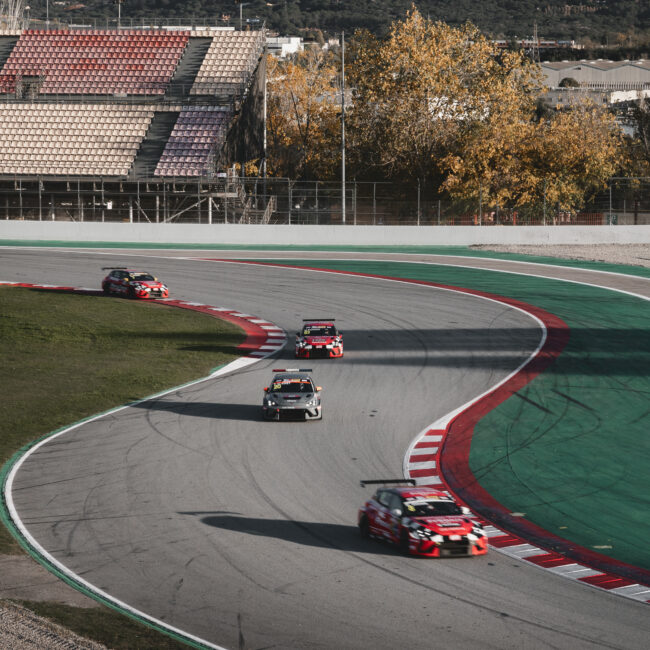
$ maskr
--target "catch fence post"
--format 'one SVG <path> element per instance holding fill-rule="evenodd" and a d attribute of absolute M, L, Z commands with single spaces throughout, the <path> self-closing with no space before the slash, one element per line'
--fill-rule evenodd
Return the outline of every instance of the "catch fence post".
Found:
<path fill-rule="evenodd" d="M 609 185 L 609 210 L 608 221 L 608 225 L 612 225 L 612 182 L 610 178 Z"/>
<path fill-rule="evenodd" d="M 376 225 L 376 182 L 374 182 L 373 185 L 373 225 Z"/>

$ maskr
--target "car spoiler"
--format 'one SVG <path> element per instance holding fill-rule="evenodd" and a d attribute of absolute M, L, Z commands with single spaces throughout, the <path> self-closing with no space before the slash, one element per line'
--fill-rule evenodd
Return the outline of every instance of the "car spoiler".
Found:
<path fill-rule="evenodd" d="M 271 370 L 273 371 L 271 372 L 312 372 L 314 371 L 310 368 L 291 368 L 287 369 L 275 368 Z"/>
<path fill-rule="evenodd" d="M 361 487 L 366 487 L 366 485 L 374 485 L 379 484 L 383 485 L 404 484 L 416 486 L 416 479 L 407 479 L 401 478 L 403 479 L 389 479 L 367 480 L 361 480 L 360 483 Z"/>
<path fill-rule="evenodd" d="M 109 267 L 101 267 L 101 270 L 127 270 L 128 267 L 118 267 L 113 266 Z"/>
<path fill-rule="evenodd" d="M 303 322 L 335 322 L 336 318 L 302 318 Z"/>

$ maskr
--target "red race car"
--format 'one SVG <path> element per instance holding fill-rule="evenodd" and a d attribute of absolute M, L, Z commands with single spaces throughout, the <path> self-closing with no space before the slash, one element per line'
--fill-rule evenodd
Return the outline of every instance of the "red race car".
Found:
<path fill-rule="evenodd" d="M 434 557 L 455 556 L 473 556 L 487 554 L 487 538 L 480 523 L 470 519 L 468 510 L 458 505 L 448 493 L 428 487 L 416 487 L 414 480 L 361 481 L 361 485 L 381 484 L 374 496 L 359 510 L 358 525 L 362 538 L 376 537 L 397 545 L 405 554 Z M 399 483 L 411 485 L 396 487 L 387 486 Z"/>
<path fill-rule="evenodd" d="M 331 358 L 338 358 L 343 356 L 343 336 L 337 329 L 334 324 L 334 319 L 324 319 L 320 320 L 310 319 L 303 319 L 304 324 L 301 332 L 296 333 L 295 348 L 295 358 L 312 358 L 315 356 L 323 356 Z"/>
<path fill-rule="evenodd" d="M 161 282 L 150 273 L 118 267 L 103 267 L 103 270 L 110 270 L 110 273 L 102 280 L 102 289 L 105 294 L 116 293 L 131 298 L 138 298 L 142 299 L 153 298 L 167 298 L 169 294 L 167 286 Z"/>

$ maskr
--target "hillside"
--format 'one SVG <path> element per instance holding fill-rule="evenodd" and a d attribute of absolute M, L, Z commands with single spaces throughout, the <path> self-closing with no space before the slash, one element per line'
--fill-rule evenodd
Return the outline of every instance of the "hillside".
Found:
<path fill-rule="evenodd" d="M 493 38 L 532 37 L 535 23 L 540 38 L 573 39 L 594 44 L 616 44 L 635 45 L 640 35 L 643 42 L 650 40 L 650 2 L 643 0 L 422 0 L 416 3 L 422 15 L 457 26 L 469 20 Z M 285 34 L 296 34 L 306 30 L 320 30 L 327 35 L 345 30 L 349 33 L 362 26 L 377 34 L 383 33 L 395 18 L 402 18 L 411 4 L 410 0 L 250 0 L 241 7 L 244 20 L 264 20 L 269 29 Z M 196 23 L 203 21 L 212 23 L 223 16 L 229 16 L 238 23 L 241 8 L 234 0 L 123 0 L 121 10 L 123 23 L 128 24 L 129 20 L 156 17 Z M 84 22 L 90 19 L 116 19 L 117 13 L 116 4 L 102 0 L 88 0 L 82 5 L 76 0 L 49 3 L 50 20 L 59 17 L 67 22 Z M 45 18 L 46 0 L 33 0 L 30 4 L 32 18 Z"/>

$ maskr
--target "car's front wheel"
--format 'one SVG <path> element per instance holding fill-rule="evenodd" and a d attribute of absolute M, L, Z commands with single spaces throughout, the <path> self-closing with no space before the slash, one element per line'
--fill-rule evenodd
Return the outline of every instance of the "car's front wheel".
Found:
<path fill-rule="evenodd" d="M 103 294 L 109 295 L 110 293 L 110 284 L 108 283 L 103 283 L 102 286 L 102 291 L 105 293 Z"/>
<path fill-rule="evenodd" d="M 370 530 L 369 523 L 367 518 L 364 514 L 359 521 L 359 529 L 360 535 L 362 539 L 368 539 L 370 536 Z"/>
<path fill-rule="evenodd" d="M 409 534 L 407 530 L 402 530 L 400 534 L 400 538 L 399 547 L 401 552 L 406 555 L 410 555 L 410 547 Z"/>

